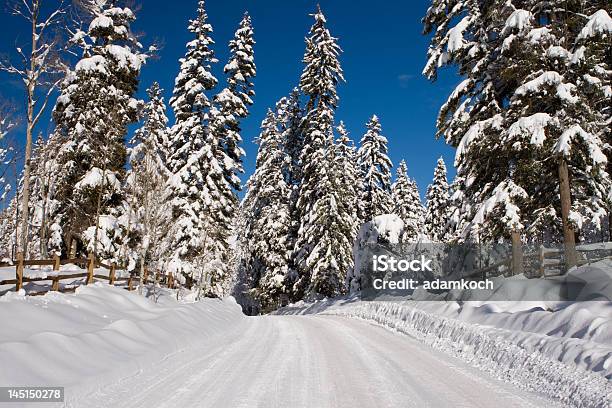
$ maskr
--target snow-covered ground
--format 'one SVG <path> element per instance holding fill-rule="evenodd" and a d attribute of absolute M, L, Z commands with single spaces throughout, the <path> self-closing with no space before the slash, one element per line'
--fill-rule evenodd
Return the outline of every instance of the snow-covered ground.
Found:
<path fill-rule="evenodd" d="M 612 393 L 612 302 L 559 303 L 531 302 L 364 302 L 351 298 L 292 305 L 271 316 L 245 317 L 233 299 L 193 302 L 189 295 L 178 301 L 173 291 L 162 290 L 157 303 L 150 297 L 102 283 L 79 287 L 74 294 L 49 293 L 35 298 L 12 292 L 0 297 L 0 381 L 3 386 L 66 386 L 66 403 L 56 406 L 79 407 L 192 407 L 212 406 L 235 407 L 382 407 L 411 406 L 527 407 L 540 406 L 609 407 Z"/>
<path fill-rule="evenodd" d="M 565 302 L 553 301 L 497 301 L 493 295 L 492 300 L 476 302 L 472 301 L 361 301 L 358 297 L 293 304 L 277 312 L 283 314 L 342 316 L 368 321 L 406 335 L 446 355 L 455 357 L 492 376 L 529 391 L 540 393 L 569 406 L 586 407 L 612 407 L 612 301 Z M 534 291 L 542 291 L 540 299 L 546 299 L 546 281 L 534 280 Z M 612 268 L 609 261 L 594 265 L 596 272 Z M 591 273 L 590 265 L 573 272 L 579 276 L 581 272 Z"/>
<path fill-rule="evenodd" d="M 65 386 L 68 406 L 80 407 L 83 396 L 98 392 L 112 384 L 120 384 L 122 380 L 143 370 L 154 370 L 181 353 L 206 343 L 223 342 L 229 333 L 236 337 L 240 321 L 245 319 L 239 306 L 232 300 L 223 301 L 210 299 L 200 302 L 177 302 L 171 292 L 164 291 L 156 304 L 151 298 L 103 283 L 87 286 L 80 286 L 73 295 L 50 292 L 43 296 L 27 297 L 20 293 L 10 292 L 0 298 L 0 385 L 5 386 Z"/>
<path fill-rule="evenodd" d="M 13 293 L 0 297 L 0 385 L 53 385 L 66 387 L 66 404 L 57 406 L 80 407 L 191 407 L 213 406 L 234 407 L 352 407 L 438 406 L 515 407 L 545 406 L 549 404 L 535 394 L 522 391 L 486 375 L 455 358 L 442 355 L 415 340 L 362 321 L 334 316 L 277 316 L 245 317 L 233 300 L 178 301 L 165 290 L 157 303 L 136 293 L 99 283 L 78 288 L 75 294 L 50 293 L 39 297 L 28 297 Z"/>

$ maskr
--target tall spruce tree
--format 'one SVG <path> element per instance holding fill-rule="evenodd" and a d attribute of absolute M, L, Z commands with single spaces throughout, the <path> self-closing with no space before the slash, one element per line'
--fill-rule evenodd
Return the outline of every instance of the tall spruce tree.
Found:
<path fill-rule="evenodd" d="M 407 176 L 407 166 L 405 160 L 401 160 L 396 175 L 396 179 L 392 186 L 392 199 L 394 206 L 394 213 L 400 217 L 404 221 L 405 229 L 405 239 L 409 241 L 416 241 L 424 232 L 425 209 L 422 204 L 416 182 Z"/>
<path fill-rule="evenodd" d="M 292 249 L 295 245 L 301 223 L 300 215 L 300 211 L 297 206 L 302 178 L 302 165 L 300 158 L 304 145 L 304 138 L 303 123 L 304 113 L 300 101 L 301 94 L 299 88 L 294 88 L 288 96 L 281 99 L 276 105 L 278 122 L 283 142 L 283 149 L 289 160 L 285 170 L 285 176 L 290 190 L 289 203 L 290 218 L 291 222 L 289 233 L 289 245 Z M 294 258 L 291 258 L 289 264 L 290 270 L 295 270 L 293 263 Z"/>
<path fill-rule="evenodd" d="M 304 57 L 305 66 L 300 81 L 300 87 L 307 99 L 306 114 L 303 124 L 304 136 L 304 145 L 300 158 L 302 165 L 302 177 L 297 198 L 296 207 L 300 222 L 294 252 L 294 273 L 290 277 L 293 295 L 297 299 L 307 296 L 335 296 L 343 290 L 344 283 L 341 258 L 350 250 L 352 243 L 346 239 L 344 206 L 339 205 L 337 193 L 338 178 L 333 167 L 327 164 L 335 161 L 333 145 L 333 134 L 334 114 L 338 101 L 336 85 L 345 79 L 338 59 L 341 50 L 327 28 L 325 17 L 319 8 L 313 16 L 315 21 L 306 40 L 306 49 Z"/>
<path fill-rule="evenodd" d="M 167 196 L 172 209 L 171 226 L 168 232 L 169 270 L 190 287 L 196 282 L 207 296 L 221 296 L 226 289 L 228 273 L 226 264 L 229 232 L 226 228 L 233 206 L 223 193 L 232 188 L 225 177 L 222 165 L 219 161 L 221 144 L 215 133 L 210 131 L 210 117 L 211 103 L 206 93 L 216 86 L 217 80 L 211 72 L 211 65 L 217 61 L 211 48 L 213 41 L 210 36 L 212 28 L 207 19 L 204 1 L 198 1 L 197 18 L 190 21 L 189 30 L 195 38 L 188 43 L 185 57 L 180 59 L 180 69 L 170 103 L 175 113 L 176 122 L 171 131 L 170 148 L 173 153 L 169 159 L 169 167 L 172 174 L 168 183 Z"/>
<path fill-rule="evenodd" d="M 63 82 L 53 115 L 62 145 L 59 151 L 59 165 L 64 168 L 52 198 L 58 203 L 50 217 L 54 222 L 54 234 L 63 236 L 62 248 L 55 248 L 66 254 L 70 249 L 74 240 L 80 253 L 91 251 L 102 258 L 116 260 L 124 233 L 124 193 L 122 188 L 127 158 L 125 139 L 128 125 L 137 120 L 139 102 L 134 97 L 138 84 L 138 77 L 146 56 L 141 50 L 141 45 L 130 29 L 130 25 L 135 19 L 133 12 L 127 7 L 120 8 L 119 2 L 91 2 L 89 11 L 93 14 L 87 32 L 78 31 L 73 39 L 85 50 L 83 56 Z"/>
<path fill-rule="evenodd" d="M 363 188 L 361 193 L 360 206 L 360 219 L 362 223 L 368 222 L 378 215 L 391 213 L 393 209 L 391 197 L 391 173 L 392 163 L 388 156 L 387 139 L 382 134 L 382 128 L 378 117 L 374 114 L 367 124 L 367 131 L 362 138 L 360 147 L 358 151 L 358 164 L 361 172 L 362 184 Z"/>
<path fill-rule="evenodd" d="M 426 197 L 425 230 L 430 239 L 434 242 L 446 242 L 447 238 L 448 209 L 449 201 L 449 187 L 447 179 L 447 170 L 443 158 L 441 157 L 437 160 L 437 165 L 434 172 L 433 183 L 428 186 Z"/>
<path fill-rule="evenodd" d="M 289 204 L 290 188 L 285 178 L 285 171 L 290 161 L 283 149 L 282 137 L 278 127 L 276 115 L 270 109 L 261 125 L 262 131 L 258 140 L 259 148 L 256 164 L 256 170 L 247 183 L 247 192 L 241 208 L 244 225 L 240 225 L 239 238 L 242 258 L 240 266 L 246 270 L 248 286 L 255 289 L 254 294 L 263 310 L 267 311 L 276 306 L 281 295 L 286 292 L 285 280 L 287 275 L 291 249 L 289 240 L 290 220 Z"/>
<path fill-rule="evenodd" d="M 288 97 L 282 99 L 277 106 L 280 125 L 280 129 L 284 143 L 284 149 L 290 160 L 290 164 L 287 169 L 287 173 L 286 178 L 293 189 L 297 190 L 296 188 L 301 183 L 302 173 L 302 165 L 300 161 L 300 156 L 304 146 L 304 137 L 302 125 L 304 113 L 300 103 L 300 92 L 298 88 L 294 88 Z"/>
<path fill-rule="evenodd" d="M 241 190 L 240 181 L 238 174 L 243 173 L 242 158 L 245 154 L 240 145 L 242 141 L 240 124 L 240 120 L 248 116 L 248 106 L 253 104 L 252 97 L 254 93 L 252 79 L 256 73 L 253 46 L 255 44 L 250 17 L 246 12 L 239 27 L 229 45 L 231 55 L 229 61 L 224 67 L 224 71 L 228 76 L 227 80 L 228 84 L 214 99 L 214 106 L 211 112 L 211 131 L 219 141 L 220 145 L 217 150 L 218 160 L 223 169 L 224 177 L 231 189 L 224 189 L 222 193 L 225 200 L 231 208 L 227 220 L 231 222 L 238 200 L 235 191 Z M 226 187 L 225 183 L 220 186 Z"/>
<path fill-rule="evenodd" d="M 339 177 L 341 201 L 345 204 L 354 221 L 353 224 L 353 239 L 356 234 L 360 226 L 359 219 L 359 208 L 360 196 L 362 189 L 361 177 L 357 163 L 357 157 L 356 148 L 353 141 L 350 139 L 348 131 L 345 126 L 342 120 L 336 128 L 338 136 L 335 146 Z"/>

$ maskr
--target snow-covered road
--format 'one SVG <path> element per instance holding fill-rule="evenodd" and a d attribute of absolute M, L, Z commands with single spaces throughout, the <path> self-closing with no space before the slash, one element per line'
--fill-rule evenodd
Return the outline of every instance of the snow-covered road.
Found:
<path fill-rule="evenodd" d="M 101 385 L 97 391 L 68 400 L 68 406 L 81 407 L 283 407 L 447 407 L 524 407 L 552 405 L 537 397 L 490 378 L 456 359 L 442 355 L 410 338 L 360 320 L 334 316 L 270 316 L 247 318 L 232 327 L 222 336 L 203 339 L 202 345 L 179 351 L 129 377 L 119 379 L 114 383 Z"/>

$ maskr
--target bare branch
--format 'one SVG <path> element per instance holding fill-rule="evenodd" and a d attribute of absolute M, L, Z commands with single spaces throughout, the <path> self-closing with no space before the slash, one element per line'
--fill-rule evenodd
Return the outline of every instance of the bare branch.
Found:
<path fill-rule="evenodd" d="M 42 105 L 39 109 L 32 122 L 32 125 L 35 127 L 46 108 L 51 95 L 58 86 L 61 81 L 61 79 L 57 79 L 51 86 L 50 85 L 47 92 L 45 95 Z"/>

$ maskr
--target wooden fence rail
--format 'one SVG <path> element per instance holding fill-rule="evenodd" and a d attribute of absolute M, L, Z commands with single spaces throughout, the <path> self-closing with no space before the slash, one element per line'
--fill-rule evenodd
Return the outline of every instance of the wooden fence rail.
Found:
<path fill-rule="evenodd" d="M 15 291 L 22 290 L 24 282 L 34 282 L 51 281 L 51 286 L 50 291 L 71 292 L 75 290 L 82 283 L 77 283 L 73 286 L 68 288 L 60 288 L 60 280 L 85 278 L 85 286 L 93 283 L 95 279 L 106 280 L 111 286 L 122 281 L 126 289 L 130 291 L 134 289 L 134 281 L 140 281 L 140 274 L 132 274 L 128 277 L 116 277 L 116 271 L 126 268 L 115 263 L 106 264 L 97 260 L 92 253 L 86 258 L 81 258 L 61 259 L 56 254 L 52 259 L 32 260 L 25 260 L 22 253 L 18 253 L 15 261 L 10 264 L 2 264 L 1 266 L 10 266 L 14 265 L 16 270 L 15 279 L 1 280 L 0 285 L 15 285 Z M 143 283 L 158 283 L 163 284 L 169 288 L 175 288 L 175 283 L 172 273 L 164 274 L 158 271 L 151 273 L 148 268 L 144 268 Z M 26 266 L 52 266 L 55 273 L 53 275 L 42 277 L 30 277 L 24 276 L 24 271 Z M 85 268 L 86 272 L 60 274 L 60 267 L 67 264 L 72 264 L 79 265 Z M 96 274 L 94 270 L 101 268 L 108 270 L 108 275 Z M 27 295 L 42 295 L 50 290 L 34 292 L 27 293 Z"/>
<path fill-rule="evenodd" d="M 556 248 L 547 248 L 541 245 L 537 251 L 523 254 L 519 254 L 519 256 L 515 253 L 495 263 L 469 273 L 463 276 L 464 278 L 479 277 L 483 279 L 500 276 L 500 275 L 513 276 L 524 272 L 524 262 L 532 259 L 536 259 L 537 273 L 531 277 L 539 277 L 543 278 L 561 275 L 566 271 L 566 265 L 562 257 L 564 250 Z M 576 249 L 578 257 L 576 265 L 580 266 L 606 259 L 612 259 L 612 249 L 604 247 L 592 249 L 582 248 L 578 246 Z M 587 253 L 596 251 L 609 254 L 588 259 Z M 506 268 L 500 271 L 501 266 Z"/>

